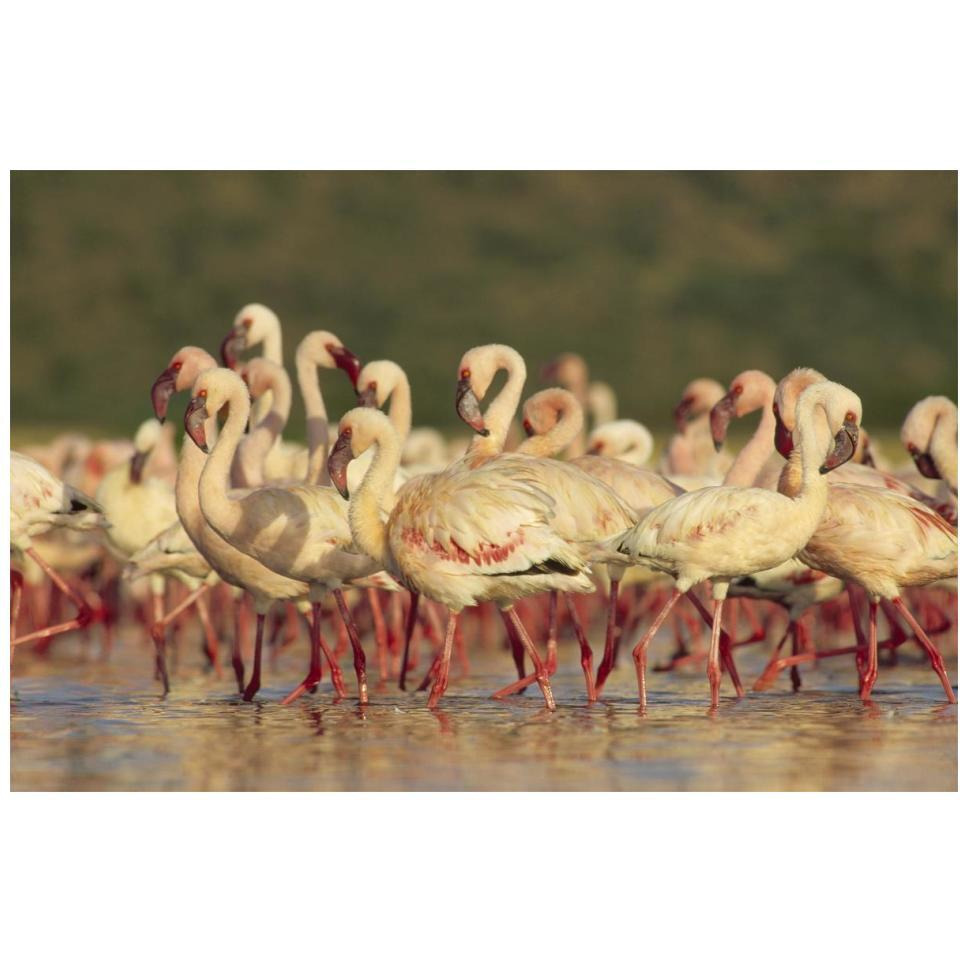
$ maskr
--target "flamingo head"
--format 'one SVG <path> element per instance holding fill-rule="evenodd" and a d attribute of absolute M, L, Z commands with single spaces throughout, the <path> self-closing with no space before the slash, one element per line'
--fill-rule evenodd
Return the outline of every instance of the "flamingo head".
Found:
<path fill-rule="evenodd" d="M 200 373 L 205 370 L 215 368 L 217 364 L 214 358 L 202 348 L 187 345 L 175 353 L 167 367 L 156 379 L 151 389 L 151 401 L 155 415 L 162 425 L 167 416 L 170 399 L 174 393 L 189 390 Z"/>

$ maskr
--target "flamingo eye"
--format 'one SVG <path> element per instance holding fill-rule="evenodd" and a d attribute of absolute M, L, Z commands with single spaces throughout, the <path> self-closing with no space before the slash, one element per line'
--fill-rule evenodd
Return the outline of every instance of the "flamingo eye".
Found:
<path fill-rule="evenodd" d="M 855 412 L 848 411 L 845 416 L 845 420 L 849 422 L 853 422 L 857 420 Z"/>
<path fill-rule="evenodd" d="M 171 365 L 171 369 L 175 371 L 179 371 L 183 365 L 181 361 L 176 361 Z"/>
<path fill-rule="evenodd" d="M 742 394 L 743 390 L 743 386 L 740 384 L 734 385 L 733 393 L 738 396 Z"/>
<path fill-rule="evenodd" d="M 348 426 L 344 428 L 341 432 L 341 437 L 345 437 L 350 438 L 352 435 L 352 428 Z"/>
<path fill-rule="evenodd" d="M 377 383 L 376 381 L 372 381 L 367 385 L 367 389 L 377 390 Z"/>
<path fill-rule="evenodd" d="M 469 368 L 466 367 L 460 370 L 460 379 L 469 379 L 471 375 L 471 372 Z"/>
<path fill-rule="evenodd" d="M 243 325 L 248 329 L 252 326 L 253 322 L 253 317 L 246 317 L 241 321 Z"/>
<path fill-rule="evenodd" d="M 204 398 L 208 397 L 207 396 L 207 391 L 206 389 L 202 389 L 197 393 L 197 397 Z"/>

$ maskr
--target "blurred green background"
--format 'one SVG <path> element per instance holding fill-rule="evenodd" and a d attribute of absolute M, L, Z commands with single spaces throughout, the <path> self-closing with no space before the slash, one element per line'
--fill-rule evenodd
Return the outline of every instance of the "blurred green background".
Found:
<path fill-rule="evenodd" d="M 415 423 L 452 428 L 455 366 L 464 348 L 500 340 L 519 348 L 529 362 L 531 393 L 541 363 L 563 349 L 584 354 L 594 378 L 610 381 L 619 394 L 621 415 L 636 416 L 662 435 L 683 385 L 694 376 L 709 375 L 725 382 L 744 368 L 758 367 L 777 377 L 796 365 L 812 365 L 861 393 L 868 426 L 895 429 L 914 400 L 931 393 L 955 395 L 957 344 L 957 178 L 955 173 L 882 173 L 47 173 L 12 173 L 12 422 L 14 442 L 70 427 L 105 435 L 130 433 L 149 412 L 148 388 L 177 347 L 192 342 L 214 351 L 239 308 L 251 300 L 267 303 L 282 317 L 288 370 L 297 340 L 312 328 L 331 328 L 363 359 L 394 358 L 408 370 L 414 389 Z M 349 404 L 345 377 L 328 377 L 323 383 L 335 415 Z M 288 436 L 302 436 L 302 413 L 297 402 Z"/>

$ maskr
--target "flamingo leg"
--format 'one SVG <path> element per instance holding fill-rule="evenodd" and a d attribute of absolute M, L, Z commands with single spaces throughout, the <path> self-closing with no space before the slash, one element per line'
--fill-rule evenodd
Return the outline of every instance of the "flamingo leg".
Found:
<path fill-rule="evenodd" d="M 368 703 L 368 689 L 366 671 L 366 658 L 360 642 L 357 628 L 341 590 L 336 588 L 333 592 L 337 602 L 339 611 L 353 648 L 355 673 L 357 678 L 359 703 L 363 705 Z"/>
<path fill-rule="evenodd" d="M 389 664 L 387 631 L 386 624 L 381 605 L 378 591 L 373 587 L 367 588 L 366 595 L 373 621 L 376 642 L 378 669 L 378 675 L 381 683 L 389 679 Z"/>
<path fill-rule="evenodd" d="M 715 616 L 712 616 L 692 590 L 685 594 L 700 614 L 705 624 L 711 627 L 712 633 L 717 632 L 719 645 L 718 650 L 724 666 L 727 670 L 734 685 L 736 695 L 738 699 L 743 697 L 744 691 L 732 654 L 730 637 L 722 627 L 714 631 Z M 709 675 L 710 667 L 708 662 L 708 677 Z"/>
<path fill-rule="evenodd" d="M 254 653 L 254 664 L 252 674 L 249 683 L 243 692 L 243 700 L 247 702 L 251 701 L 260 688 L 263 640 L 265 620 L 265 615 L 257 612 L 256 635 Z"/>
<path fill-rule="evenodd" d="M 238 692 L 243 693 L 245 687 L 243 654 L 245 623 L 242 609 L 246 598 L 242 595 L 234 599 L 234 632 L 231 662 L 238 687 Z"/>
<path fill-rule="evenodd" d="M 205 595 L 197 598 L 196 603 L 197 611 L 203 627 L 205 635 L 204 651 L 217 677 L 222 678 L 222 670 L 219 658 L 219 636 L 212 623 L 207 599 Z"/>
<path fill-rule="evenodd" d="M 595 686 L 597 694 L 601 692 L 609 675 L 613 668 L 615 655 L 617 608 L 619 593 L 619 579 L 611 579 L 609 592 L 604 652 L 597 671 Z"/>
<path fill-rule="evenodd" d="M 634 648 L 632 654 L 634 660 L 637 678 L 639 699 L 641 711 L 646 711 L 646 689 L 645 672 L 647 647 L 679 599 L 682 595 L 678 590 L 674 590 L 644 634 Z"/>
<path fill-rule="evenodd" d="M 717 708 L 719 704 L 719 694 L 722 671 L 720 663 L 720 643 L 722 611 L 724 600 L 714 600 L 713 620 L 707 670 L 707 676 L 710 684 L 711 696 L 711 708 Z"/>
<path fill-rule="evenodd" d="M 532 678 L 536 680 L 542 692 L 547 709 L 555 710 L 556 706 L 547 672 L 545 666 L 514 608 L 510 607 L 501 611 L 501 615 L 507 627 L 508 634 L 511 633 L 511 627 L 526 654 L 530 656 L 534 670 Z M 526 676 L 512 686 L 522 689 L 528 685 Z"/>
<path fill-rule="evenodd" d="M 549 600 L 547 648 L 546 666 L 548 674 L 552 676 L 556 672 L 558 656 L 558 591 L 550 591 Z"/>
<path fill-rule="evenodd" d="M 164 695 L 168 693 L 170 688 L 166 660 L 166 627 L 188 608 L 203 597 L 209 589 L 208 584 L 203 584 L 187 595 L 182 602 L 164 614 L 162 607 L 162 596 L 154 593 L 154 621 L 151 627 L 151 636 L 156 650 L 156 667 L 157 673 L 162 682 Z"/>
<path fill-rule="evenodd" d="M 61 593 L 67 596 L 77 607 L 77 616 L 73 619 L 56 625 L 33 631 L 27 634 L 11 639 L 11 645 L 17 645 L 35 640 L 49 638 L 68 631 L 85 627 L 89 623 L 93 613 L 85 601 L 42 557 L 34 548 L 30 547 L 26 552 L 42 569 Z"/>
<path fill-rule="evenodd" d="M 592 666 L 592 651 L 575 606 L 570 596 L 565 595 L 569 614 L 580 649 L 581 655 L 581 665 L 584 675 L 588 701 L 593 703 L 597 698 L 597 693 L 594 682 Z"/>
<path fill-rule="evenodd" d="M 919 623 L 913 616 L 901 598 L 897 597 L 892 600 L 894 606 L 904 620 L 913 631 L 916 638 L 927 654 L 930 664 L 940 679 L 949 703 L 957 702 L 952 686 L 946 673 L 944 661 L 941 655 Z"/>
<path fill-rule="evenodd" d="M 855 656 L 860 685 L 862 689 L 866 665 L 865 651 L 868 647 L 868 642 L 863 630 L 859 608 L 854 588 L 851 584 L 847 584 L 846 589 L 848 597 L 853 625 L 857 639 L 858 650 Z"/>
<path fill-rule="evenodd" d="M 308 672 L 303 681 L 281 701 L 284 706 L 292 703 L 322 680 L 322 663 L 321 654 L 326 658 L 331 670 L 331 676 L 338 699 L 345 695 L 342 678 L 342 674 L 333 654 L 323 639 L 321 627 L 322 615 L 320 602 L 312 602 L 311 607 L 310 627 L 311 639 L 311 652 Z"/>
<path fill-rule="evenodd" d="M 406 691 L 406 680 L 408 669 L 411 640 L 416 623 L 417 609 L 420 597 L 419 593 L 410 591 L 410 602 L 405 627 L 405 635 L 402 662 L 399 678 L 399 689 Z"/>
<path fill-rule="evenodd" d="M 863 701 L 869 701 L 871 692 L 878 676 L 877 620 L 878 601 L 871 597 L 869 607 L 868 659 L 865 672 L 861 679 L 860 696 Z"/>
<path fill-rule="evenodd" d="M 447 623 L 440 660 L 433 686 L 429 696 L 427 705 L 429 709 L 434 709 L 447 688 L 449 673 L 450 660 L 452 652 L 454 635 L 459 617 L 459 613 L 451 611 Z"/>

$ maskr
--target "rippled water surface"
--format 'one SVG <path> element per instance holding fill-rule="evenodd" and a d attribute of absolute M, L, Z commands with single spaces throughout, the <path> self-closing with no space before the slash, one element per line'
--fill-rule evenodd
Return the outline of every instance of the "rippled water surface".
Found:
<path fill-rule="evenodd" d="M 548 714 L 536 689 L 504 702 L 489 700 L 489 693 L 512 678 L 509 654 L 490 654 L 475 658 L 469 679 L 454 677 L 440 711 L 427 711 L 424 694 L 402 694 L 393 683 L 379 690 L 373 682 L 370 705 L 361 710 L 353 699 L 334 704 L 327 680 L 316 694 L 285 708 L 278 701 L 301 677 L 300 651 L 285 652 L 280 665 L 266 667 L 266 684 L 255 703 L 245 704 L 232 694 L 229 682 L 206 675 L 189 656 L 173 670 L 174 691 L 164 700 L 152 680 L 149 651 L 131 634 L 106 663 L 76 641 L 65 641 L 46 659 L 17 655 L 11 713 L 11 780 L 15 790 L 957 790 L 957 708 L 946 705 L 937 678 L 911 652 L 896 669 L 882 668 L 873 703 L 865 706 L 856 697 L 852 662 L 828 661 L 805 674 L 805 688 L 795 696 L 784 677 L 776 689 L 734 702 L 726 686 L 718 713 L 709 715 L 704 673 L 651 674 L 649 715 L 638 716 L 632 673 L 625 665 L 616 671 L 600 703 L 587 705 L 573 649 L 561 647 L 561 666 L 554 685 L 559 710 Z M 763 662 L 763 652 L 744 651 L 738 659 L 745 681 L 756 676 Z M 956 658 L 951 654 L 947 670 L 956 678 Z M 348 688 L 354 678 L 344 663 Z"/>

